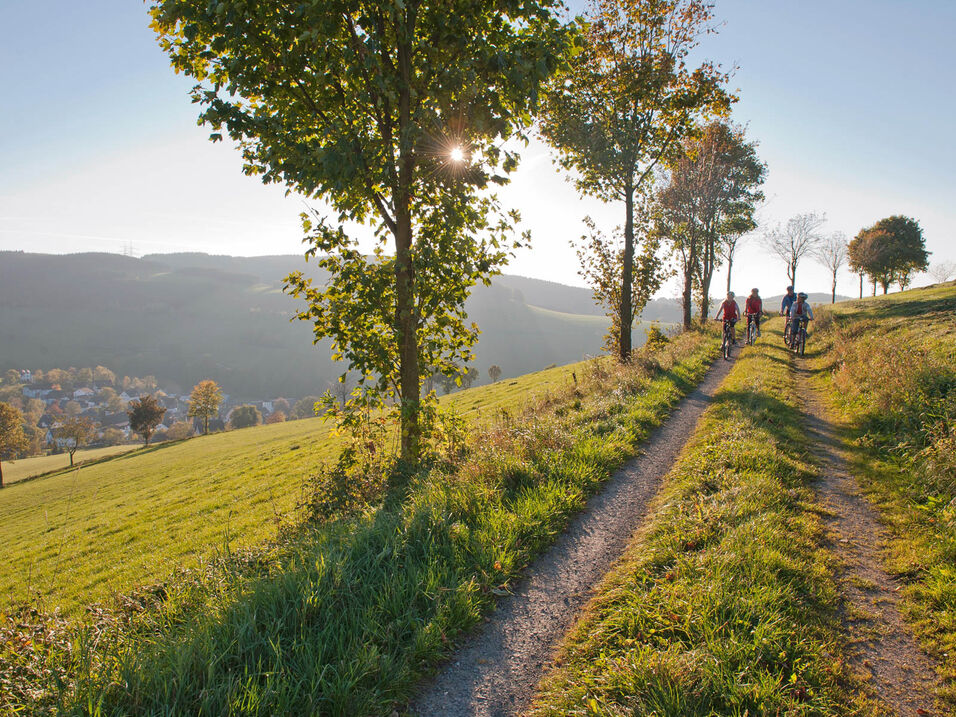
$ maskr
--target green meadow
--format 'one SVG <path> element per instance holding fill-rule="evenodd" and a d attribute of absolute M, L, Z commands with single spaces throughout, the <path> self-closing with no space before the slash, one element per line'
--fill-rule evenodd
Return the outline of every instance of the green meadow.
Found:
<path fill-rule="evenodd" d="M 31 599 L 48 610 L 58 606 L 70 612 L 91 601 L 104 600 L 114 592 L 163 577 L 176 567 L 188 566 L 218 550 L 254 544 L 277 536 L 277 527 L 292 516 L 308 478 L 336 456 L 341 444 L 321 417 L 196 437 L 182 442 L 151 446 L 69 471 L 14 484 L 0 492 L 0 542 L 6 546 L 0 568 L 0 598 L 6 603 Z M 442 402 L 475 424 L 494 420 L 500 411 L 519 411 L 534 397 L 567 385 L 577 365 L 549 369 L 442 397 Z"/>

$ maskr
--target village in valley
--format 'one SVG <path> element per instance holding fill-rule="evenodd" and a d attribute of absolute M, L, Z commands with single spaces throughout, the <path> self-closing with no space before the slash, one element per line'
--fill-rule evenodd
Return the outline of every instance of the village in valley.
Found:
<path fill-rule="evenodd" d="M 296 401 L 284 398 L 238 403 L 231 395 L 223 393 L 216 412 L 205 426 L 203 417 L 190 412 L 191 394 L 174 383 L 162 384 L 153 376 L 136 377 L 118 376 L 105 366 L 95 368 L 35 370 L 27 368 L 6 370 L 0 390 L 3 400 L 19 407 L 25 418 L 24 426 L 29 444 L 27 455 L 36 455 L 46 452 L 59 453 L 80 447 L 75 436 L 64 434 L 63 428 L 70 419 L 84 419 L 89 428 L 81 442 L 85 446 L 114 446 L 137 441 L 136 432 L 130 423 L 130 405 L 146 395 L 153 396 L 163 413 L 160 422 L 153 427 L 150 441 L 180 440 L 202 432 L 224 430 L 228 427 L 245 427 L 231 420 L 234 409 L 241 405 L 253 407 L 243 411 L 248 425 L 279 422 L 313 415 L 315 396 Z"/>

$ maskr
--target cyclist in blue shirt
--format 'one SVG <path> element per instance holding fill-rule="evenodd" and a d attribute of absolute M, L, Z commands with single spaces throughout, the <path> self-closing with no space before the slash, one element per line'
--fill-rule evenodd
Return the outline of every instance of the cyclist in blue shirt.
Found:
<path fill-rule="evenodd" d="M 783 298 L 780 312 L 782 316 L 788 316 L 790 312 L 790 308 L 797 298 L 797 295 L 794 291 L 794 286 L 788 286 L 786 295 Z"/>

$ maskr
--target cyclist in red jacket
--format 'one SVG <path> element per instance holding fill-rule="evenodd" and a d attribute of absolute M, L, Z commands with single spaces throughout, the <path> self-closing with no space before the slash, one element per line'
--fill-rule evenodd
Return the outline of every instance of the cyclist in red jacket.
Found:
<path fill-rule="evenodd" d="M 762 300 L 759 296 L 759 292 L 757 288 L 753 288 L 751 294 L 747 299 L 745 305 L 745 313 L 748 318 L 752 316 L 756 326 L 757 336 L 761 336 L 760 327 L 760 322 L 762 311 Z"/>
<path fill-rule="evenodd" d="M 740 313 L 738 305 L 736 304 L 734 292 L 728 292 L 725 300 L 720 306 L 714 320 L 722 320 L 731 324 L 731 334 L 733 338 L 734 344 L 736 344 L 735 324 L 740 319 Z"/>

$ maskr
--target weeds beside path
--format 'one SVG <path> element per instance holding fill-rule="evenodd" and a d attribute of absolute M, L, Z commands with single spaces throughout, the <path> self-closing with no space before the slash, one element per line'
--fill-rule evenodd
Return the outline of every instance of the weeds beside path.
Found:
<path fill-rule="evenodd" d="M 826 513 L 825 522 L 831 537 L 831 547 L 842 563 L 838 578 L 846 603 L 842 613 L 844 627 L 848 634 L 851 647 L 848 654 L 852 666 L 868 680 L 876 696 L 901 715 L 929 714 L 937 686 L 935 664 L 917 645 L 913 637 L 905 627 L 899 608 L 900 582 L 887 574 L 881 563 L 880 552 L 887 538 L 874 510 L 863 497 L 840 452 L 839 439 L 826 414 L 821 397 L 811 385 L 809 372 L 804 359 L 797 359 L 797 385 L 804 404 L 812 454 L 821 472 L 817 489 Z"/>
<path fill-rule="evenodd" d="M 640 457 L 623 467 L 572 523 L 568 529 L 528 572 L 518 590 L 500 603 L 485 629 L 468 642 L 421 694 L 410 710 L 416 715 L 512 715 L 524 708 L 562 636 L 590 595 L 591 590 L 623 552 L 633 532 L 642 522 L 649 502 L 693 431 L 696 423 L 733 364 L 717 360 L 702 383 L 681 402 L 664 425 L 644 443 Z"/>
<path fill-rule="evenodd" d="M 529 714 L 538 717 L 653 715 L 762 715 L 869 716 L 879 713 L 845 664 L 832 552 L 825 549 L 825 532 L 812 486 L 817 475 L 808 459 L 807 441 L 789 357 L 782 346 L 779 322 L 772 322 L 754 348 L 745 348 L 653 502 L 652 513 L 567 638 L 553 670 L 543 679 Z"/>

